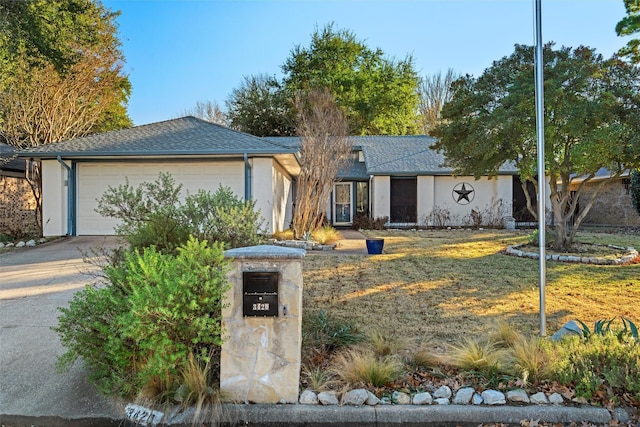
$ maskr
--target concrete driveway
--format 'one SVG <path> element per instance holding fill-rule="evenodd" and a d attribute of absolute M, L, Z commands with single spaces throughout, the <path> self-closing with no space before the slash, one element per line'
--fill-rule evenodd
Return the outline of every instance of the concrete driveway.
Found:
<path fill-rule="evenodd" d="M 25 423 L 33 424 L 34 419 L 40 420 L 36 425 L 64 425 L 65 421 L 81 419 L 94 425 L 104 424 L 122 418 L 124 405 L 102 397 L 86 380 L 86 373 L 79 362 L 68 373 L 57 373 L 55 369 L 56 358 L 64 352 L 57 335 L 51 328 L 57 325 L 58 307 L 66 306 L 74 293 L 95 280 L 95 274 L 100 268 L 83 261 L 83 254 L 91 254 L 91 248 L 117 246 L 113 237 L 75 237 L 65 238 L 35 247 L 14 249 L 0 254 L 0 425 L 13 425 Z"/>

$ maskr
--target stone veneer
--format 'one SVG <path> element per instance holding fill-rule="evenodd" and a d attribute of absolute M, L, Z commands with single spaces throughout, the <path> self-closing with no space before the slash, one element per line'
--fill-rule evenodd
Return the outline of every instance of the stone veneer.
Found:
<path fill-rule="evenodd" d="M 233 286 L 225 295 L 225 306 L 222 311 L 224 340 L 221 353 L 220 386 L 223 398 L 238 402 L 269 403 L 297 403 L 298 399 L 301 362 L 301 335 L 303 285 L 302 278 L 302 261 L 306 252 L 301 249 L 265 245 L 227 250 L 224 257 L 232 260 L 232 265 L 227 277 Z M 278 296 L 278 317 L 243 317 L 243 271 L 266 271 L 279 273 Z"/>

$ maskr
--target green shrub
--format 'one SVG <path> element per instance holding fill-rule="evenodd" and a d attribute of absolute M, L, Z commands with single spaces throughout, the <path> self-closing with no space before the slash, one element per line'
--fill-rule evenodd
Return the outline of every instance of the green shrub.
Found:
<path fill-rule="evenodd" d="M 263 243 L 262 219 L 253 201 L 245 201 L 238 197 L 227 187 L 220 187 L 214 194 L 200 189 L 196 194 L 186 196 L 184 202 L 180 202 L 182 185 L 176 183 L 169 173 L 160 173 L 157 180 L 152 183 L 142 183 L 136 189 L 127 183 L 114 188 L 110 187 L 99 200 L 97 212 L 104 216 L 116 218 L 121 222 L 116 229 L 116 233 L 125 237 L 131 248 L 141 250 L 153 246 L 160 252 L 175 254 L 177 247 L 186 242 L 191 234 L 201 240 L 223 242 L 226 249 Z"/>
<path fill-rule="evenodd" d="M 575 386 L 576 396 L 590 399 L 598 393 L 603 393 L 611 398 L 615 395 L 614 390 L 624 391 L 640 402 L 640 344 L 628 335 L 621 338 L 612 333 L 592 334 L 587 340 L 578 336 L 566 337 L 554 345 L 555 356 L 551 369 L 556 380 L 564 384 L 570 384 Z"/>
<path fill-rule="evenodd" d="M 193 234 L 205 240 L 224 242 L 226 248 L 232 248 L 256 245 L 264 242 L 264 232 L 261 228 L 263 222 L 259 212 L 255 208 L 255 201 L 245 201 L 235 195 L 229 187 L 219 187 L 214 194 L 201 190 L 194 194 L 187 197 L 184 204 L 181 208 L 181 215 L 184 221 L 189 224 Z"/>
<path fill-rule="evenodd" d="M 58 358 L 57 367 L 60 371 L 68 370 L 79 357 L 89 366 L 89 379 L 105 395 L 131 395 L 134 390 L 132 378 L 134 376 L 135 344 L 122 336 L 115 325 L 120 317 L 128 310 L 127 293 L 116 284 L 105 287 L 88 286 L 74 295 L 67 308 L 60 308 L 61 314 L 58 319 L 58 326 L 54 328 L 67 352 Z"/>
<path fill-rule="evenodd" d="M 86 287 L 83 291 L 76 293 L 68 308 L 62 308 L 57 331 L 67 351 L 59 360 L 59 368 L 67 368 L 80 356 L 91 369 L 91 379 L 103 393 L 131 396 L 146 388 L 159 389 L 177 387 L 181 380 L 181 373 L 189 362 L 189 354 L 193 354 L 198 362 L 207 363 L 209 356 L 221 343 L 221 320 L 222 296 L 229 286 L 226 277 L 228 261 L 224 260 L 222 244 L 211 245 L 190 238 L 187 243 L 177 248 L 177 255 L 163 254 L 152 247 L 142 252 L 137 250 L 124 253 L 122 262 L 104 268 L 104 272 L 110 284 L 104 287 Z"/>

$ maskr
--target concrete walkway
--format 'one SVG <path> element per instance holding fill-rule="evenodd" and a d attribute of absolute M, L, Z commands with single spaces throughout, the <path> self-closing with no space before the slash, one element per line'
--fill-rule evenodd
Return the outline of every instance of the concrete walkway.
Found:
<path fill-rule="evenodd" d="M 83 262 L 83 254 L 89 253 L 90 248 L 102 245 L 111 247 L 116 244 L 114 238 L 79 237 L 62 239 L 33 248 L 14 249 L 0 254 L 0 426 L 110 426 L 133 425 L 125 416 L 126 402 L 102 397 L 87 380 L 87 375 L 81 363 L 77 363 L 70 372 L 58 373 L 55 368 L 56 357 L 64 352 L 56 333 L 49 328 L 57 324 L 58 307 L 66 306 L 74 293 L 93 281 L 98 268 Z M 428 406 L 420 407 L 398 405 L 360 408 L 299 405 L 223 405 L 224 425 L 313 426 L 375 426 L 478 425 L 482 423 L 505 423 L 515 425 L 525 419 L 564 423 L 571 421 L 586 421 L 601 425 L 609 422 L 611 415 L 606 409 L 545 406 L 515 407 Z M 349 230 L 344 239 L 355 247 L 344 246 L 338 250 L 367 252 L 363 239 Z M 164 421 L 166 425 L 190 426 L 194 415 L 188 411 Z M 624 421 L 625 413 L 621 412 L 615 416 Z"/>

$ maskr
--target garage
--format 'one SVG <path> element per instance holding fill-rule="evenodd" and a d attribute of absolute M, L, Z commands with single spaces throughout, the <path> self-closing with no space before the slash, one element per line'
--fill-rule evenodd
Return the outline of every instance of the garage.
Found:
<path fill-rule="evenodd" d="M 201 189 L 208 191 L 215 192 L 220 185 L 229 187 L 239 196 L 244 197 L 243 161 L 218 161 L 214 162 L 177 162 L 143 163 L 78 163 L 77 168 L 77 235 L 113 235 L 117 223 L 115 219 L 102 217 L 95 210 L 97 206 L 97 201 L 110 186 L 115 187 L 125 183 L 127 178 L 131 186 L 136 187 L 143 182 L 152 182 L 156 180 L 160 172 L 170 173 L 176 182 L 182 184 L 182 197 L 196 192 Z"/>

